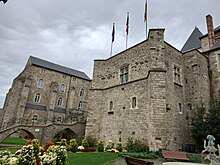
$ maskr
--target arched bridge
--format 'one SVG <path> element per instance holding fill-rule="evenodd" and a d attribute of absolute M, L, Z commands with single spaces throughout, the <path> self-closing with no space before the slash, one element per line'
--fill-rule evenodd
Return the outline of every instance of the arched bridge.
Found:
<path fill-rule="evenodd" d="M 7 128 L 2 130 L 0 130 L 0 142 L 14 133 L 15 133 L 21 130 L 27 133 L 27 136 L 28 134 L 30 138 L 36 138 L 40 140 L 41 144 L 45 143 L 47 141 L 51 140 L 62 131 L 66 131 L 68 132 L 70 137 L 73 138 L 83 137 L 85 132 L 85 122 L 74 122 L 76 123 L 66 124 L 59 124 L 53 123 L 45 125 L 30 125 L 24 124 L 26 125 L 20 124 L 18 124 Z"/>

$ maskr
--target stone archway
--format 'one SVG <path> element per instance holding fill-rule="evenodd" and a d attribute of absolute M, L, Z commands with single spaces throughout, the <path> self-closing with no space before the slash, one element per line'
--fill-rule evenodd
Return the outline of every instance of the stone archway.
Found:
<path fill-rule="evenodd" d="M 34 139 L 35 137 L 32 133 L 25 129 L 20 129 L 19 135 L 24 138 L 29 139 Z"/>
<path fill-rule="evenodd" d="M 67 129 L 64 129 L 55 134 L 56 135 L 52 138 L 55 139 L 67 139 L 69 141 L 71 139 L 78 139 L 78 137 L 76 133 L 69 128 L 65 128 Z"/>
<path fill-rule="evenodd" d="M 1 133 L 2 137 L 1 135 L 0 142 L 1 142 L 5 139 L 11 136 L 12 135 L 17 133 L 19 137 L 21 131 L 27 135 L 28 135 L 28 138 L 31 139 L 35 138 L 35 136 L 29 131 L 23 128 L 19 128 L 19 127 L 16 129 L 10 129 L 6 131 Z"/>

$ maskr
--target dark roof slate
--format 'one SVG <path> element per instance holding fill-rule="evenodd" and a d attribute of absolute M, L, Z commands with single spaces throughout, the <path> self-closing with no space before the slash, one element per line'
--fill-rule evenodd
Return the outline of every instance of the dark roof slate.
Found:
<path fill-rule="evenodd" d="M 79 71 L 69 68 L 56 64 L 53 63 L 36 57 L 30 56 L 29 60 L 32 65 L 40 66 L 41 67 L 56 71 L 67 74 L 73 76 L 87 80 L 92 80 L 83 72 Z"/>
<path fill-rule="evenodd" d="M 181 50 L 181 52 L 185 52 L 190 50 L 200 48 L 201 46 L 200 36 L 201 38 L 203 35 L 200 30 L 196 27 L 195 28 L 189 37 L 184 45 Z"/>

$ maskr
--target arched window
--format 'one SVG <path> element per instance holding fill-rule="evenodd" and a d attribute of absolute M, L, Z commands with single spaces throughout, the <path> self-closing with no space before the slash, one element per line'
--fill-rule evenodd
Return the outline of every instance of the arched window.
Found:
<path fill-rule="evenodd" d="M 60 115 L 57 119 L 57 122 L 62 122 L 62 117 Z"/>
<path fill-rule="evenodd" d="M 65 90 L 65 86 L 66 85 L 62 84 L 60 86 L 60 92 L 64 92 Z"/>
<path fill-rule="evenodd" d="M 40 93 L 36 93 L 34 101 L 35 103 L 39 103 L 41 98 L 41 94 Z"/>
<path fill-rule="evenodd" d="M 63 98 L 61 97 L 59 97 L 57 101 L 57 106 L 62 106 L 63 102 Z"/>
<path fill-rule="evenodd" d="M 84 89 L 81 89 L 80 92 L 80 96 L 84 96 Z"/>
<path fill-rule="evenodd" d="M 78 110 L 82 110 L 83 108 L 83 101 L 80 101 L 78 106 Z"/>
<path fill-rule="evenodd" d="M 36 114 L 32 116 L 32 123 L 36 123 L 38 120 L 38 114 L 37 116 Z"/>
<path fill-rule="evenodd" d="M 39 88 L 43 88 L 43 79 L 40 79 L 38 82 L 37 87 Z"/>

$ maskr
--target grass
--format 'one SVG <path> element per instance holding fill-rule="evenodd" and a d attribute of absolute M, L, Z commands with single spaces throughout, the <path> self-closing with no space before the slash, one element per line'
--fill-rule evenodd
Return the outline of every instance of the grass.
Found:
<path fill-rule="evenodd" d="M 0 143 L 3 144 L 11 144 L 22 145 L 26 144 L 26 143 L 28 140 L 22 138 L 14 137 L 9 137 L 5 139 Z"/>
<path fill-rule="evenodd" d="M 120 158 L 117 153 L 105 152 L 92 152 L 76 153 L 68 152 L 67 163 L 67 164 L 72 165 L 100 165 Z"/>

